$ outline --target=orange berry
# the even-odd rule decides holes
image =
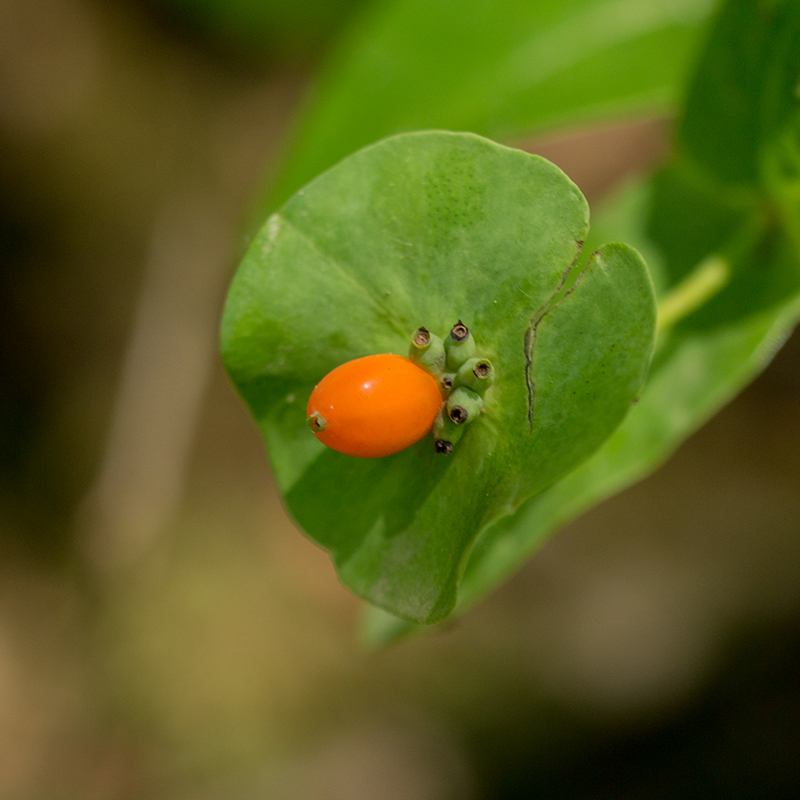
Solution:
[[[307,413],[309,427],[323,444],[343,454],[364,458],[376,458],[394,454],[414,444],[430,432],[435,417],[443,402],[437,379],[406,358],[391,353],[364,357],[344,363],[330,372],[315,387],[308,402]]]

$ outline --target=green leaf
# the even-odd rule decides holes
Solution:
[[[421,622],[439,621],[453,609],[460,575],[477,533],[560,480],[599,448],[625,416],[646,375],[654,338],[655,314],[652,285],[641,256],[623,244],[603,246],[582,270],[574,266],[588,228],[588,208],[578,189],[550,162],[469,134],[434,132],[395,136],[356,153],[299,191],[262,228],[244,259],[231,288],[223,319],[222,346],[226,368],[260,424],[284,499],[299,525],[332,555],[342,581],[360,596],[398,616]],[[315,384],[339,363],[375,352],[407,353],[411,333],[421,324],[443,336],[459,318],[471,328],[481,355],[492,359],[497,377],[485,400],[485,414],[469,428],[450,457],[435,454],[431,437],[387,459],[360,460],[325,449],[305,427],[305,404]]]
[[[387,135],[418,129],[469,130],[501,141],[564,125],[674,109],[701,28],[714,4],[713,0],[498,0],[464,0],[456,5],[448,0],[394,0],[376,5],[342,42],[323,74],[293,137],[289,159],[258,211],[258,221],[311,178],[355,150]]]
[[[673,286],[690,274],[707,255],[732,240],[735,231],[743,225],[747,219],[759,212],[755,203],[741,208],[733,207],[726,198],[695,179],[691,172],[672,163],[655,175],[649,195],[647,231],[650,240],[660,252],[665,269],[664,280],[666,286]]]
[[[765,151],[773,146],[788,124],[796,126],[800,107],[800,4],[795,0],[729,0],[721,10],[691,86],[684,119],[679,135],[680,150],[712,185],[724,187],[729,201],[744,198],[763,185],[763,162]]]

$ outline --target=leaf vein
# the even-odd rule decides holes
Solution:
[[[328,263],[336,267],[340,274],[366,296],[371,305],[385,317],[397,333],[403,336],[408,335],[407,327],[391,308],[381,301],[381,296],[373,293],[359,280],[357,276],[347,269],[345,265],[330,254],[324,251],[309,233],[285,216],[279,213],[278,215],[284,224],[285,224],[302,237],[314,253],[318,255]]]

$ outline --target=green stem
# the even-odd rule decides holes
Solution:
[[[718,254],[712,254],[699,263],[695,269],[678,284],[657,304],[657,330],[660,331],[673,325],[696,310],[724,287],[730,278],[730,265],[727,259]]]

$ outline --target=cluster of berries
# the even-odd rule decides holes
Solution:
[[[307,424],[321,442],[336,451],[355,457],[374,458],[392,455],[416,443],[433,430],[436,453],[450,454],[465,428],[482,413],[484,392],[494,381],[494,369],[488,359],[475,356],[476,344],[468,328],[460,320],[443,340],[421,326],[413,335],[408,358],[392,354],[372,355],[346,362],[330,372],[315,387],[307,404]]]

